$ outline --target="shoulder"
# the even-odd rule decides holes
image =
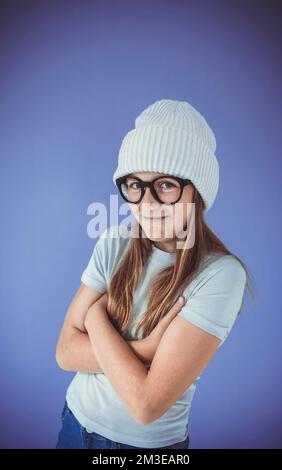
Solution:
[[[209,285],[215,286],[216,284],[221,291],[226,286],[237,284],[245,285],[247,276],[246,277],[246,272],[242,265],[233,255],[212,254],[205,257],[200,264],[200,268],[189,286],[187,286],[188,295],[194,294],[199,289],[205,286],[207,289]]]
[[[100,241],[101,239],[101,244],[102,244],[108,247],[116,248],[120,246],[125,247],[130,243],[131,237],[131,232],[127,230],[125,226],[121,224],[119,225],[113,225],[109,227],[106,228],[101,234],[99,238]]]
[[[220,274],[224,279],[233,281],[241,281],[245,283],[247,278],[245,270],[241,263],[237,260],[235,256],[231,255],[219,255],[221,256],[215,255],[217,256],[212,256],[211,264],[207,267],[207,271],[211,276]]]
[[[121,224],[119,225],[114,225],[107,227],[104,230],[103,227],[97,237],[97,244],[101,239],[101,244],[115,244],[120,243],[126,240],[130,237],[126,237],[126,233],[130,233],[128,230],[127,232],[125,226]]]
[[[129,247],[130,242],[131,238],[130,233],[125,227],[126,226],[122,225],[113,225],[105,229],[101,234],[96,244],[104,259],[108,270],[112,270],[123,255]]]
[[[246,274],[245,270],[242,265],[237,259],[234,255],[211,254],[204,260],[203,265],[203,270],[205,273],[209,273],[213,274],[219,271],[224,270],[224,272],[233,272],[244,277]]]
[[[87,265],[81,277],[81,281],[88,286],[93,288],[100,292],[104,292],[109,284],[111,278],[119,261],[129,246],[130,240],[130,235],[124,226],[120,225],[114,225],[101,230],[94,244],[94,247]]]
[[[221,339],[224,339],[229,333],[239,311],[242,306],[243,297],[246,280],[246,273],[241,263],[232,255],[213,255],[205,258],[201,264],[201,268],[192,282],[187,287],[184,292],[187,301],[179,314],[181,316]]]

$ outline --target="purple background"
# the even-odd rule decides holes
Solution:
[[[66,389],[74,374],[60,370],[55,361],[55,345],[68,306],[80,282],[80,276],[87,263],[96,240],[87,236],[88,204],[97,201],[104,202],[109,208],[110,194],[116,194],[112,179],[122,138],[134,125],[134,119],[143,109],[157,99],[167,98],[190,101],[206,118],[217,136],[217,154],[220,164],[220,187],[214,206],[207,215],[207,221],[228,247],[245,261],[253,277],[256,297],[254,302],[246,294],[244,312],[235,324],[229,339],[211,362],[199,381],[191,412],[190,431],[190,448],[274,448],[282,445],[281,412],[281,335],[282,321],[279,293],[281,289],[281,153],[281,43],[279,2],[221,1],[84,1],[1,2],[0,146],[1,170],[1,292],[0,359],[1,363],[0,444],[2,448],[46,448],[55,446]]]

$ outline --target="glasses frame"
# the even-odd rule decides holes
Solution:
[[[144,181],[136,176],[132,176],[132,179],[137,179],[140,184],[141,188],[141,195],[139,200],[134,202],[130,201],[126,197],[123,193],[121,187],[122,183],[131,175],[129,174],[125,175],[116,179],[116,184],[118,188],[120,194],[125,201],[131,204],[138,204],[143,199],[145,192],[145,188],[149,186],[151,193],[155,200],[162,204],[169,205],[173,205],[177,203],[181,199],[183,192],[184,187],[187,185],[192,184],[192,181],[188,179],[184,179],[176,176],[169,175],[165,175],[159,176],[150,181]],[[167,178],[165,177],[171,178],[177,181],[180,185],[180,196],[176,201],[167,203],[160,200],[154,188],[154,184],[158,179]]]

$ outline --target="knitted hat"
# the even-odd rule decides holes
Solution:
[[[142,111],[135,120],[135,128],[129,131],[123,138],[118,157],[118,166],[113,176],[113,181],[116,186],[116,178],[135,172],[151,172],[166,173],[171,175],[190,179],[200,194],[204,202],[204,211],[210,210],[217,193],[219,182],[219,164],[215,155],[216,141],[214,134],[204,117],[191,105],[187,102],[168,99],[162,99],[156,101]]]

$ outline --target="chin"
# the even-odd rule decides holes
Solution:
[[[172,240],[175,238],[172,236],[166,237],[164,233],[164,231],[156,230],[146,230],[146,228],[142,227],[143,230],[146,235],[146,237],[152,241],[156,241],[160,242]]]

